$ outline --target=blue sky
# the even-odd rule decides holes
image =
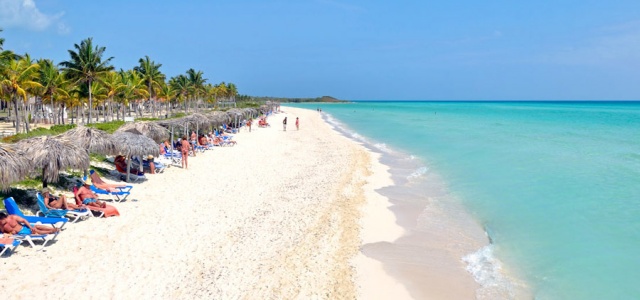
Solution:
[[[35,58],[50,58],[57,62],[68,59],[68,50],[85,38],[93,37],[96,44],[106,47],[106,55],[115,57],[113,63],[116,68],[130,69],[145,55],[162,64],[161,70],[170,77],[192,68],[202,70],[210,83],[234,82],[241,93],[258,96],[311,97],[326,95],[351,100],[640,100],[640,1],[565,0],[513,1],[472,0],[430,1],[354,1],[332,0],[282,1],[150,1],[0,0],[0,25],[6,48],[19,53],[27,52]]]

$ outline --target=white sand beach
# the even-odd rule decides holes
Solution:
[[[383,271],[381,264],[360,254],[359,249],[364,242],[392,241],[404,233],[388,208],[389,202],[373,190],[392,183],[385,168],[377,162],[377,158],[361,146],[332,130],[315,111],[284,107],[285,112],[269,117],[270,128],[253,128],[253,132],[243,131],[235,136],[238,146],[218,148],[189,159],[189,170],[171,166],[164,174],[150,175],[147,182],[136,184],[128,201],[115,204],[122,216],[105,219],[94,218],[68,225],[55,242],[39,252],[21,245],[11,256],[1,258],[0,288],[14,299],[52,298],[175,299],[285,299],[302,298],[339,299],[410,298],[406,289]],[[281,119],[288,115],[289,129],[283,133]],[[294,118],[300,117],[301,130],[295,131]]]

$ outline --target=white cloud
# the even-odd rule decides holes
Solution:
[[[32,0],[0,0],[0,27],[7,28],[15,27],[38,31],[44,30],[50,27],[51,25],[56,24],[59,32],[68,34],[69,28],[64,24],[60,20],[64,13],[59,13],[50,15],[41,12],[37,7],[36,3]]]

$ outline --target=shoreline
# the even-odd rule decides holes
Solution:
[[[428,170],[424,163],[419,162],[409,155],[392,150],[380,141],[372,142],[357,133],[352,131],[330,115],[324,118],[339,134],[362,146],[376,161],[372,164],[383,166],[378,172],[385,173],[385,181],[373,191],[374,197],[370,197],[369,202],[373,202],[376,197],[384,199],[386,205],[378,208],[378,215],[390,214],[390,218],[379,222],[385,224],[377,224],[378,228],[399,228],[402,233],[397,233],[391,238],[368,241],[364,239],[359,255],[366,257],[372,264],[382,268],[381,278],[388,278],[388,284],[400,284],[409,299],[466,299],[487,296],[501,296],[492,292],[486,293],[468,270],[463,258],[490,244],[483,229],[458,201],[453,201],[441,178]],[[372,285],[371,296],[381,293],[380,289]],[[367,230],[381,230],[373,227],[363,229],[363,237]]]
[[[5,272],[0,273],[0,288],[17,298],[54,297],[85,297],[90,292],[93,299],[146,297],[183,299],[206,298],[278,297],[283,298],[382,298],[405,299],[420,298],[431,291],[416,286],[411,279],[425,280],[419,273],[404,274],[375,248],[393,246],[412,232],[398,219],[397,202],[385,192],[395,185],[391,168],[383,163],[384,155],[371,150],[366,145],[346,136],[313,110],[284,107],[284,112],[268,118],[271,128],[256,128],[250,133],[244,128],[235,137],[239,146],[218,148],[189,159],[189,170],[172,167],[142,183],[135,183],[129,201],[115,204],[122,216],[105,219],[92,219],[69,225],[42,253],[21,245],[10,257],[2,257]],[[283,132],[281,122],[284,116],[301,118],[301,131],[290,125],[287,132]],[[47,281],[47,286],[30,283]],[[460,294],[453,292],[445,295],[454,297]],[[33,280],[24,283],[25,276]]]

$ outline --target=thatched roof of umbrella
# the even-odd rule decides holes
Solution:
[[[188,122],[193,125],[205,126],[210,124],[210,120],[204,115],[199,113],[195,113],[185,118],[188,118]]]
[[[59,178],[59,172],[69,168],[81,170],[89,168],[90,161],[87,151],[82,146],[63,137],[42,136],[23,140],[17,143],[18,147],[24,152],[26,158],[32,161],[34,168],[43,169],[43,183],[52,182],[57,182]]]
[[[89,127],[78,125],[77,127],[66,132],[59,136],[61,137],[79,144],[82,148],[90,150],[88,152],[110,155],[117,154],[117,146],[111,135],[104,131]]]
[[[20,180],[30,173],[33,169],[32,161],[28,159],[19,150],[19,148],[14,145],[6,144],[0,144],[0,190],[7,190],[10,188],[10,184]]]
[[[246,108],[242,109],[243,113],[249,115],[254,115],[258,114],[258,110],[254,108]]]
[[[120,127],[117,131],[118,132],[124,131],[133,133],[143,135],[152,139],[157,143],[159,143],[169,138],[169,134],[168,130],[157,123],[153,122],[142,121],[142,122],[127,123]]]
[[[230,122],[231,120],[228,115],[224,112],[220,111],[215,111],[208,114],[207,115],[208,118],[213,125],[218,126]]]
[[[118,146],[118,151],[127,157],[132,155],[139,156],[148,155],[152,155],[156,156],[159,155],[159,147],[154,140],[150,138],[143,135],[140,135],[129,132],[118,131],[113,134],[113,139],[117,142]]]
[[[229,109],[227,112],[227,114],[233,118],[233,117],[237,116],[241,116],[243,115],[243,111],[241,109],[233,108],[234,109]]]

